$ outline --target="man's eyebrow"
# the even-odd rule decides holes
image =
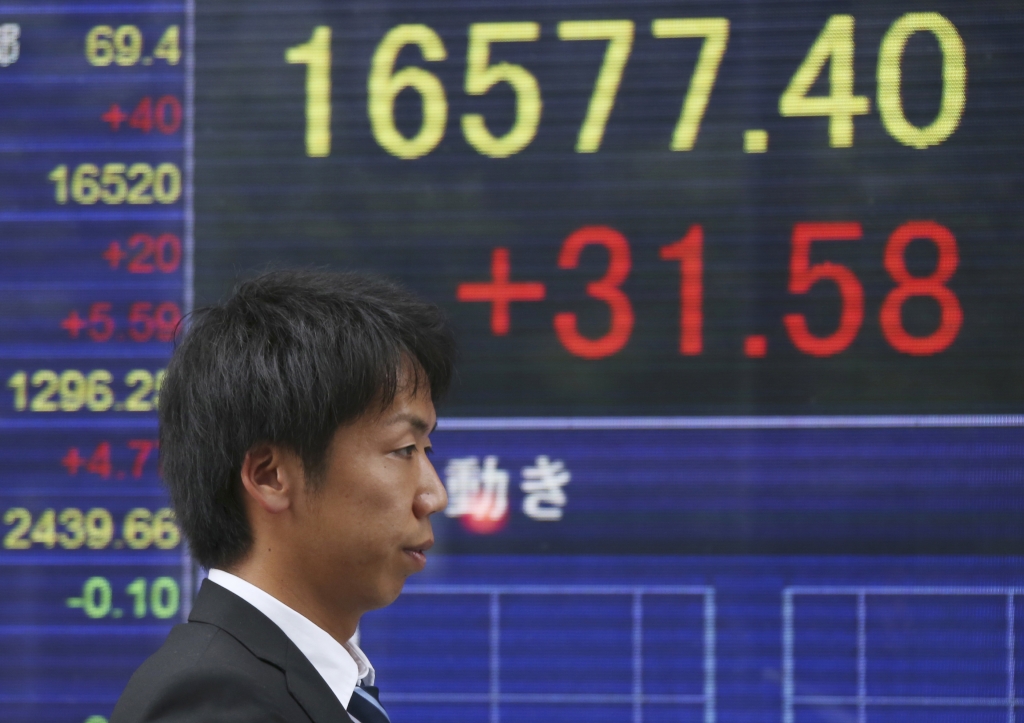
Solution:
[[[402,422],[406,422],[417,431],[424,434],[431,434],[437,429],[437,422],[432,427],[423,419],[417,415],[410,413],[403,412],[395,415],[385,422],[386,426],[390,426]]]

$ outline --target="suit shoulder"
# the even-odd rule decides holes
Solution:
[[[210,723],[252,721],[256,723],[308,723],[309,719],[288,692],[284,672],[255,656],[236,639],[216,626],[204,623],[192,622],[174,627],[162,646],[133,675],[115,707],[109,723],[182,723],[200,720]]]
[[[170,669],[176,667],[191,667],[203,656],[210,643],[220,630],[215,625],[188,623],[174,626],[167,638],[158,650],[145,661],[136,672],[136,676],[144,676],[151,675],[162,676]]]

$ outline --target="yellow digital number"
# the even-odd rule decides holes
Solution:
[[[870,109],[870,101],[866,96],[854,96],[854,18],[850,15],[833,15],[829,19],[780,98],[779,111],[783,117],[816,116],[829,117],[829,129],[830,147],[852,147],[854,135],[853,116],[867,114]],[[828,96],[806,96],[822,71],[826,62],[829,63],[830,92]]]
[[[51,550],[55,545],[57,541],[56,520],[56,515],[54,509],[46,509],[36,518],[36,522],[29,535],[29,539],[32,543],[41,545]]]
[[[134,65],[141,57],[143,42],[142,35],[138,27],[131,25],[123,25],[115,29],[108,25],[100,25],[94,27],[87,33],[85,43],[85,57],[92,66],[103,67],[110,66],[113,62],[122,67]]]
[[[114,61],[118,66],[127,67],[136,64],[141,57],[143,44],[142,35],[138,27],[131,25],[123,25],[116,29],[113,37]]]
[[[169,508],[161,508],[154,513],[151,529],[151,533],[153,544],[157,549],[168,550],[177,547],[180,542],[180,529],[176,523],[174,512]]]
[[[90,29],[85,38],[85,56],[88,63],[96,67],[107,67],[113,65],[124,67],[136,66],[140,61],[145,65],[152,64],[152,58],[143,58],[144,42],[142,33],[137,26],[128,24],[114,28],[109,25],[99,25]],[[179,25],[172,25],[167,28],[154,48],[153,57],[164,60],[170,65],[177,65],[181,58]]]
[[[398,25],[388,32],[375,50],[368,79],[368,114],[374,136],[380,146],[393,155],[403,159],[413,159],[425,155],[437,147],[444,135],[448,112],[447,98],[443,86],[437,77],[423,68],[409,66],[395,73],[394,67],[400,52],[407,45],[418,45],[425,61],[434,62],[446,60],[447,52],[441,39],[434,30],[423,24]],[[415,89],[421,96],[422,116],[421,127],[414,137],[407,138],[398,130],[394,116],[395,98],[406,88]]]
[[[100,201],[109,205],[118,205],[126,202],[130,205],[144,205],[156,202],[167,205],[177,202],[182,194],[182,175],[177,164],[166,162],[158,165],[155,170],[148,163],[135,163],[128,167],[123,163],[107,163],[101,167],[90,162],[77,165],[70,177],[70,190],[68,182],[68,167],[64,163],[58,166],[47,176],[55,185],[54,199],[59,204],[66,204],[69,198],[80,205],[92,205]]]
[[[557,31],[560,40],[608,40],[601,68],[598,73],[585,118],[579,130],[576,147],[576,153],[591,153],[599,151],[608,119],[613,108],[624,70],[632,49],[635,33],[634,23],[629,20],[603,20],[599,21],[563,21],[558,24]]]
[[[167,28],[155,47],[153,53],[153,57],[163,59],[170,65],[177,65],[180,60],[181,56],[179,41],[180,32],[178,25],[172,25]]]
[[[112,373],[105,370],[93,370],[86,376],[87,388],[86,406],[89,411],[98,412],[106,411],[112,408],[114,404],[114,394],[110,385],[113,381]]]
[[[49,174],[48,179],[55,184],[55,201],[62,205],[67,203],[68,199],[68,185],[67,181],[68,175],[68,169],[66,164],[59,165]]]
[[[307,65],[305,86],[306,96],[305,114],[306,120],[305,144],[307,157],[325,157],[330,155],[331,143],[331,28],[327,26],[319,26],[314,29],[311,39],[307,42],[287,49],[285,55],[286,62],[290,64],[303,64]]]
[[[124,405],[125,411],[134,412],[150,412],[155,410],[158,404],[158,395],[165,371],[161,370],[154,373],[143,369],[135,369],[128,372],[125,377],[125,384],[128,388],[133,390],[126,399]]]
[[[125,378],[126,386],[134,391],[130,393],[125,402],[125,410],[131,412],[149,412],[153,410],[154,406],[149,396],[153,390],[154,384],[153,375],[146,370],[136,369],[128,372]]]
[[[54,412],[59,410],[58,403],[51,398],[56,395],[60,385],[60,376],[52,370],[38,370],[32,376],[31,381],[33,388],[41,388],[39,392],[33,396],[29,409],[33,412]]]
[[[71,197],[77,204],[88,205],[94,204],[101,198],[101,190],[98,178],[101,172],[97,165],[90,163],[79,164],[72,175],[71,188]]]
[[[81,510],[76,508],[69,508],[62,510],[57,520],[64,530],[57,535],[59,544],[65,549],[80,549],[86,540],[85,519]]]
[[[36,518],[27,508],[18,507],[5,510],[3,523],[12,527],[4,537],[3,548],[10,550],[29,550],[35,544],[52,550],[57,546],[63,549],[78,550],[84,546],[91,550],[102,550],[111,547],[116,531],[112,515],[108,509],[94,507],[84,514],[80,508],[65,508],[58,513],[52,508],[44,509]],[[180,544],[181,532],[176,522],[174,512],[169,508],[161,508],[153,511],[143,508],[134,508],[125,515],[122,524],[122,536],[116,543],[117,548],[123,544],[131,550],[142,550],[154,547],[160,550],[172,550]]]
[[[151,165],[144,163],[134,163],[127,169],[126,179],[133,182],[128,191],[126,201],[132,205],[147,205],[155,202],[152,193],[153,178],[154,174]]]
[[[5,525],[13,525],[12,529],[5,535],[3,543],[4,549],[15,550],[26,550],[31,548],[31,541],[25,538],[31,527],[32,521],[31,514],[26,508],[10,508],[5,512],[3,520]]]
[[[85,55],[88,62],[93,66],[102,67],[108,66],[113,62],[114,56],[113,40],[114,30],[110,25],[99,25],[90,29],[86,36],[85,45]]]
[[[680,116],[674,131],[670,146],[673,151],[692,151],[716,79],[718,70],[728,42],[729,22],[726,18],[685,18],[681,19],[655,19],[652,24],[652,34],[657,38],[689,38],[704,37],[704,41],[684,100]]]
[[[175,521],[173,511],[168,508],[158,509],[155,514],[144,508],[137,508],[132,510],[125,516],[122,531],[122,537],[126,545],[133,550],[146,549],[151,545],[162,550],[172,549],[180,543],[180,530]]]
[[[110,205],[120,204],[127,198],[128,188],[127,182],[125,177],[126,165],[122,163],[109,163],[104,165],[99,183],[100,189],[100,197],[103,202]]]
[[[507,23],[478,23],[470,25],[465,82],[465,91],[469,96],[485,95],[496,83],[507,82],[516,94],[516,116],[511,128],[504,136],[496,137],[488,130],[482,114],[464,114],[461,120],[463,133],[468,143],[482,154],[494,158],[505,158],[523,150],[535,137],[542,113],[542,103],[540,89],[535,77],[522,66],[505,62],[490,64],[490,47],[493,42],[530,42],[539,40],[540,28],[537,22],[511,22]]]
[[[159,404],[159,396],[167,371],[162,369],[157,371],[154,375],[154,391],[152,401],[154,408],[157,408]]]
[[[155,171],[153,186],[153,195],[157,202],[163,204],[171,204],[177,201],[181,196],[182,182],[180,169],[173,163],[164,162],[158,165]]]
[[[13,390],[13,410],[48,413],[60,411],[75,412],[85,409],[91,412],[106,412],[115,407],[115,395],[112,388],[113,376],[109,371],[101,369],[92,370],[87,373],[72,369],[60,371],[41,369],[29,374],[23,371],[16,372],[8,379],[7,386]],[[158,401],[157,393],[163,379],[163,369],[154,373],[144,370],[132,370],[126,374],[125,385],[134,390],[124,402],[125,411],[153,411]],[[29,386],[38,391],[30,395]]]
[[[101,508],[92,508],[85,516],[86,546],[90,549],[104,549],[111,543],[114,533],[114,525],[112,516],[108,510]]]
[[[877,98],[878,110],[884,127],[894,139],[907,146],[922,149],[944,142],[959,126],[966,101],[966,53],[963,41],[953,24],[943,16],[934,12],[904,14],[887,31],[880,45],[877,73]],[[903,110],[901,86],[902,82],[902,59],[909,38],[916,32],[931,32],[938,41],[942,56],[942,93],[939,111],[933,122],[924,127],[916,127],[908,121]]]
[[[122,538],[129,549],[137,550],[148,548],[152,541],[152,531],[151,526],[152,514],[149,510],[142,508],[135,508],[125,516],[122,528]]]
[[[77,370],[66,370],[59,375],[59,394],[60,400],[59,407],[61,411],[70,412],[77,412],[85,405],[88,385],[85,375]]]
[[[9,378],[7,384],[8,388],[11,388],[14,392],[13,406],[15,411],[25,411],[28,401],[28,375],[23,371],[18,371]]]

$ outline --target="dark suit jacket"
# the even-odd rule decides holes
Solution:
[[[134,673],[114,710],[109,723],[234,723],[350,723],[351,719],[323,678],[280,628],[250,604],[221,587],[205,579],[186,624],[175,626],[161,648]]]

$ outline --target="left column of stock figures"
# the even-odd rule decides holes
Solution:
[[[131,673],[186,614],[193,587],[187,553],[159,476],[156,408],[163,376],[178,324],[191,305],[192,220],[191,215],[191,11],[186,3],[0,3],[0,307],[0,375],[4,384],[0,416],[0,450],[5,476],[0,489],[0,710],[0,720],[105,723]]]

